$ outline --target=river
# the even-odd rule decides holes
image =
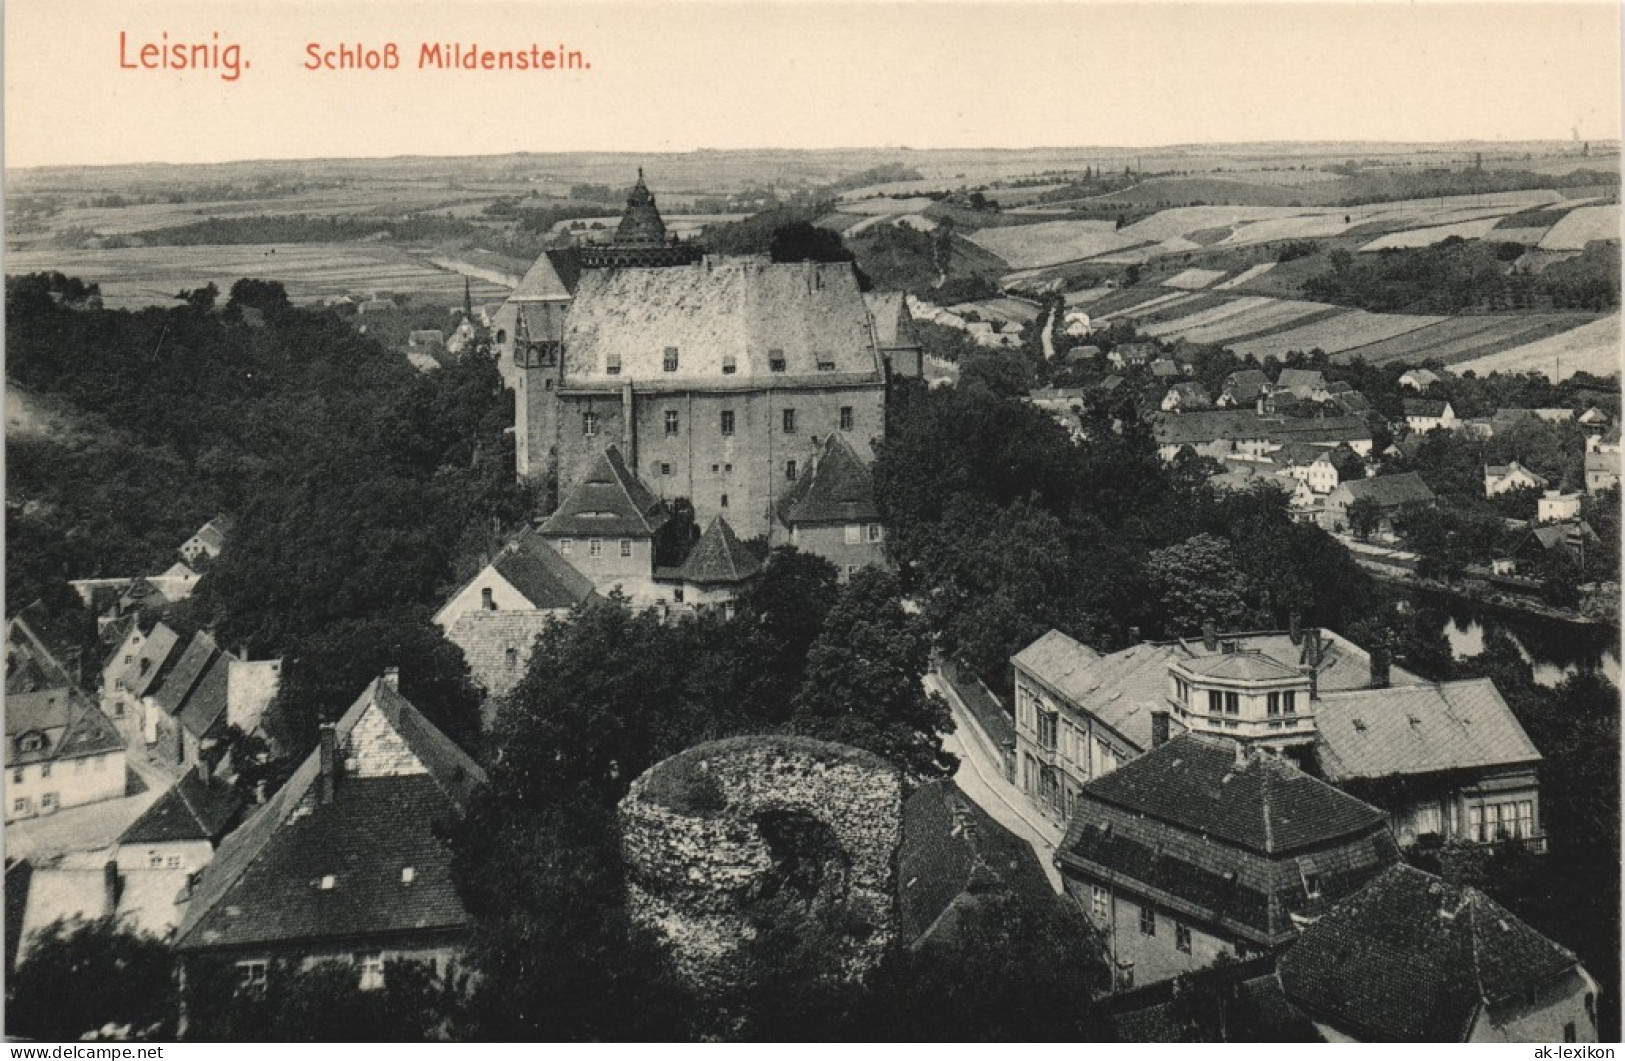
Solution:
[[[1507,634],[1531,664],[1536,682],[1552,687],[1578,671],[1599,669],[1617,688],[1621,683],[1621,657],[1618,631],[1608,626],[1571,624],[1523,614],[1510,613],[1445,595],[1418,594],[1418,603],[1441,616],[1440,626],[1457,658],[1481,654],[1487,637],[1497,631]]]

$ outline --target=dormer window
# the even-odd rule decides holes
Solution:
[[[493,590],[490,586],[481,588],[481,604],[482,610],[491,611],[497,610],[494,600]]]
[[[318,889],[324,891],[332,891],[336,886],[336,875],[329,874],[321,877],[318,882]]]
[[[23,753],[39,752],[45,750],[46,742],[44,735],[38,732],[28,732],[18,737],[18,752]]]

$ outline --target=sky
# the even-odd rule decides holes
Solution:
[[[121,0],[6,0],[4,50],[5,166],[601,150],[652,152],[742,148],[1119,146],[1281,140],[1615,139],[1620,127],[1620,22],[1617,4],[1391,2],[992,3],[688,2],[669,3],[362,0]],[[436,40],[494,49],[579,50],[592,68],[567,71],[418,70],[420,46]],[[248,66],[232,81],[226,69],[141,69],[140,46],[165,42],[237,45]],[[392,71],[305,70],[311,45],[397,45],[401,65]]]

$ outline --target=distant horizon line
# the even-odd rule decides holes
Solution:
[[[1283,139],[1173,142],[1141,145],[1059,144],[1006,147],[964,145],[940,147],[915,147],[907,145],[808,147],[769,146],[648,150],[633,148],[585,148],[561,150],[529,150],[488,153],[411,153],[366,155],[323,155],[241,158],[204,161],[133,160],[98,162],[55,162],[20,165],[5,164],[4,173],[20,173],[43,170],[228,166],[245,165],[455,160],[562,157],[588,155],[632,156],[644,158],[676,158],[701,155],[901,153],[923,155],[968,152],[1014,154],[1050,152],[1096,152],[1110,155],[1236,148],[1298,147],[1355,148],[1385,147],[1418,149],[1429,148],[1544,146],[1592,144],[1620,150],[1621,138],[1546,138],[1490,139],[1480,137],[1446,140],[1353,139]]]

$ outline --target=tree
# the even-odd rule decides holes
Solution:
[[[251,308],[270,313],[289,309],[290,305],[284,285],[279,281],[250,278],[243,278],[235,282],[231,289],[227,305],[227,311]]]
[[[844,246],[839,232],[819,227],[805,221],[796,221],[773,229],[768,251],[773,262],[849,262],[854,260],[854,254]]]
[[[1341,483],[1359,481],[1365,477],[1365,463],[1358,453],[1345,446],[1341,446],[1331,452],[1331,461]]]
[[[904,612],[896,576],[872,566],[855,574],[830,609],[818,638],[808,652],[805,678],[793,704],[791,723],[796,733],[862,748],[886,758],[916,778],[948,777],[958,764],[954,756],[942,750],[941,735],[952,727],[947,706],[938,696],[926,692],[922,683],[929,661],[930,644],[923,621]]]
[[[916,950],[901,950],[879,971],[871,987],[870,1023],[863,1031],[863,1038],[939,1042],[970,1041],[993,1042],[1034,1041],[1099,1042],[1112,1037],[1091,1000],[1110,986],[1110,972],[1082,915],[1060,903],[1007,894],[990,896],[965,911],[951,940]]]
[[[1374,498],[1364,496],[1356,498],[1348,507],[1347,516],[1349,529],[1362,540],[1366,540],[1378,530],[1384,517],[1383,507]]]
[[[441,1040],[456,1032],[466,1003],[467,977],[452,967],[442,977],[425,962],[395,959],[384,964],[382,985],[363,988],[357,964],[347,961],[322,961],[307,968],[295,961],[276,961],[268,968],[264,989],[253,991],[236,989],[235,970],[225,960],[196,960],[188,969],[187,1039],[206,1041],[356,1042],[424,1042]]]
[[[55,921],[34,937],[26,954],[7,984],[7,1035],[51,1041],[74,1041],[107,1025],[128,1026],[133,1037],[143,1039],[172,1039],[177,1008],[171,955],[162,940],[122,928],[114,917],[106,917],[91,921]]]
[[[1147,565],[1147,575],[1170,632],[1185,632],[1200,628],[1207,620],[1232,629],[1246,622],[1249,612],[1243,593],[1243,580],[1230,542],[1210,534],[1200,534],[1174,545],[1151,552]]]

